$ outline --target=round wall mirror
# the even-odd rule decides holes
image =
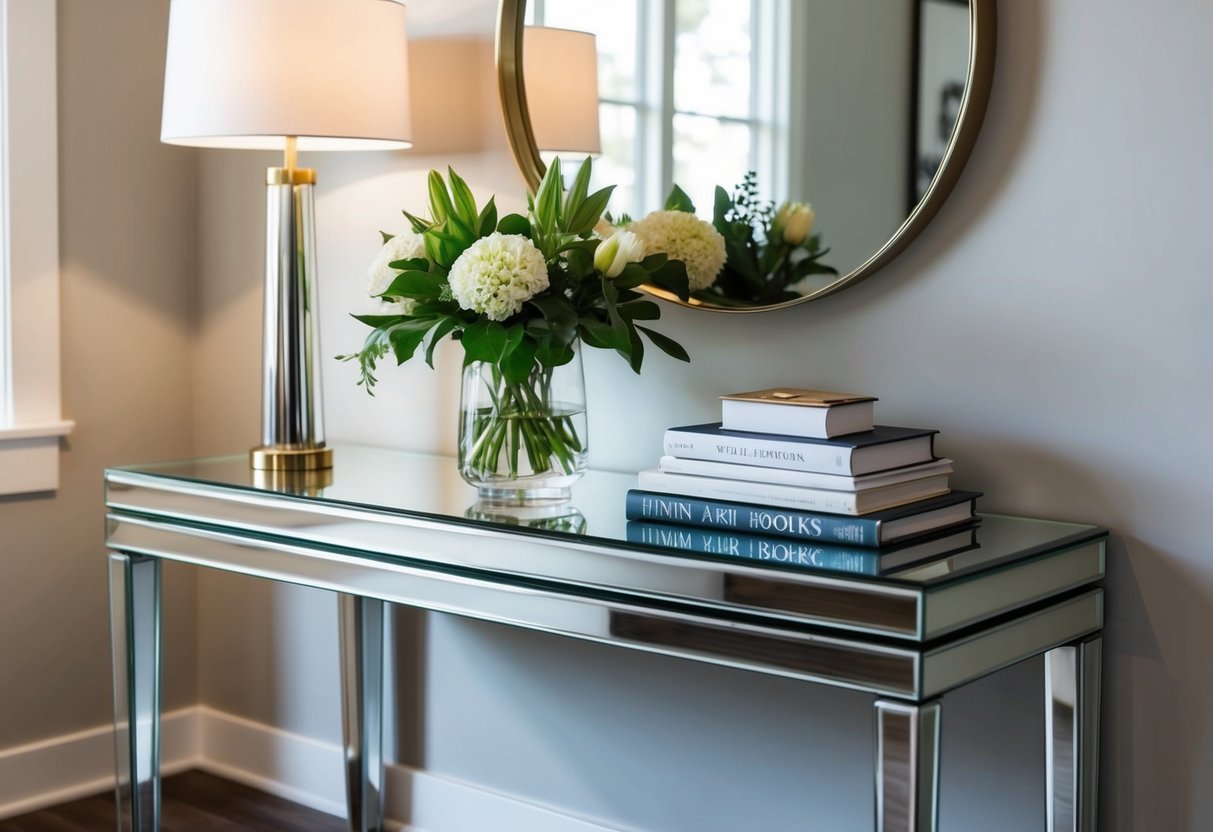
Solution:
[[[532,27],[582,31],[596,36],[599,137],[594,163],[597,182],[616,185],[610,209],[614,217],[638,218],[675,204],[719,225],[720,213],[753,227],[756,241],[787,239],[780,267],[742,285],[735,275],[693,295],[688,305],[724,312],[759,311],[815,299],[852,285],[886,265],[923,229],[952,190],[979,132],[993,73],[996,19],[995,0],[612,0],[500,0],[497,40],[498,72],[508,137],[522,174],[534,189],[553,155],[559,155],[566,170],[585,156],[546,142],[529,115],[551,107],[552,85],[533,80],[530,104],[523,61]],[[549,77],[569,77],[569,89],[586,89],[565,64],[538,59],[539,36],[533,33],[531,69]],[[572,119],[572,98],[594,97],[593,86],[556,102]],[[811,213],[778,210],[788,202],[811,205]],[[730,202],[719,204],[718,185]]]

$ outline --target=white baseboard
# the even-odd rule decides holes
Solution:
[[[195,767],[326,813],[345,817],[343,754],[342,748],[198,705],[164,715],[162,722],[162,773],[167,775]],[[385,779],[385,813],[396,820],[387,827],[406,832],[616,832],[620,830],[439,775],[394,764],[387,768]],[[87,731],[0,751],[0,820],[107,790],[113,787],[114,748],[111,726],[105,725]]]
[[[488,829],[494,832],[624,832],[618,828],[575,817],[548,806],[526,802],[515,797],[490,791],[476,785],[398,765],[390,765],[385,773],[386,813],[391,818],[408,818],[412,825],[404,829],[431,832],[481,832]]]
[[[26,745],[0,750],[0,820],[79,798],[104,792],[114,787],[114,741],[111,725],[105,725],[84,731]],[[198,709],[192,707],[165,714],[161,722],[162,773],[170,774],[196,767],[198,760]]]
[[[343,753],[341,746],[319,741],[205,707],[198,706],[201,743],[197,768],[317,810],[341,817],[345,816]]]

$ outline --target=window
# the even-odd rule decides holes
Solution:
[[[603,152],[595,164],[596,182],[617,184],[612,211],[638,216],[661,206],[674,182],[688,193],[702,216],[710,216],[716,184],[732,189],[749,169],[757,172],[761,184],[787,183],[789,110],[788,77],[790,4],[784,0],[657,0],[534,0],[527,6],[534,24],[588,31],[596,35],[599,54],[600,118]],[[784,198],[786,194],[768,193],[770,199]]]
[[[0,0],[0,495],[57,488],[59,437],[69,432],[73,424],[60,418],[59,315],[55,6],[42,0]]]

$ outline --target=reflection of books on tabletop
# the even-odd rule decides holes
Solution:
[[[726,530],[683,526],[640,520],[630,520],[627,524],[627,541],[711,557],[734,558],[784,566],[875,575],[907,565],[938,558],[943,574],[951,565],[949,557],[977,547],[975,522],[958,529],[918,538],[908,543],[877,549]]]
[[[687,459],[711,460],[793,470],[855,476],[932,461],[935,430],[880,426],[869,431],[832,439],[824,439],[724,430],[719,423],[671,428],[664,434],[664,455]]]
[[[873,430],[875,397],[795,388],[774,388],[764,390],[722,396],[722,421],[724,429],[817,438],[827,438]]]
[[[626,519],[641,519],[673,524],[781,536],[799,539],[847,543],[867,547],[878,547],[919,535],[972,521],[979,492],[953,491],[939,496],[859,516],[799,509],[778,508],[741,502],[710,499],[632,489],[627,492]]]
[[[850,491],[734,479],[679,474],[654,469],[639,472],[638,483],[641,490],[678,495],[752,503],[773,507],[805,509],[849,515],[860,515],[948,493],[948,475],[944,473],[880,486]]]

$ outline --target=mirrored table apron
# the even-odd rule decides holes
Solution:
[[[1045,662],[1046,825],[1048,829],[1094,832],[1106,532],[1093,526],[985,515],[975,531],[957,531],[924,561],[854,550],[848,559],[799,555],[799,564],[705,554],[667,548],[678,543],[624,520],[625,495],[636,476],[591,470],[566,506],[509,510],[478,503],[450,458],[354,446],[338,447],[332,471],[291,477],[249,470],[245,455],[108,469],[106,487],[119,815],[118,829],[146,832],[159,829],[160,563],[168,560],[339,592],[349,827],[364,832],[383,828],[382,708],[385,604],[403,605],[863,692],[874,697],[875,736],[874,827],[881,832],[936,830],[939,816],[940,732],[944,693],[1007,666],[1039,655]]]

